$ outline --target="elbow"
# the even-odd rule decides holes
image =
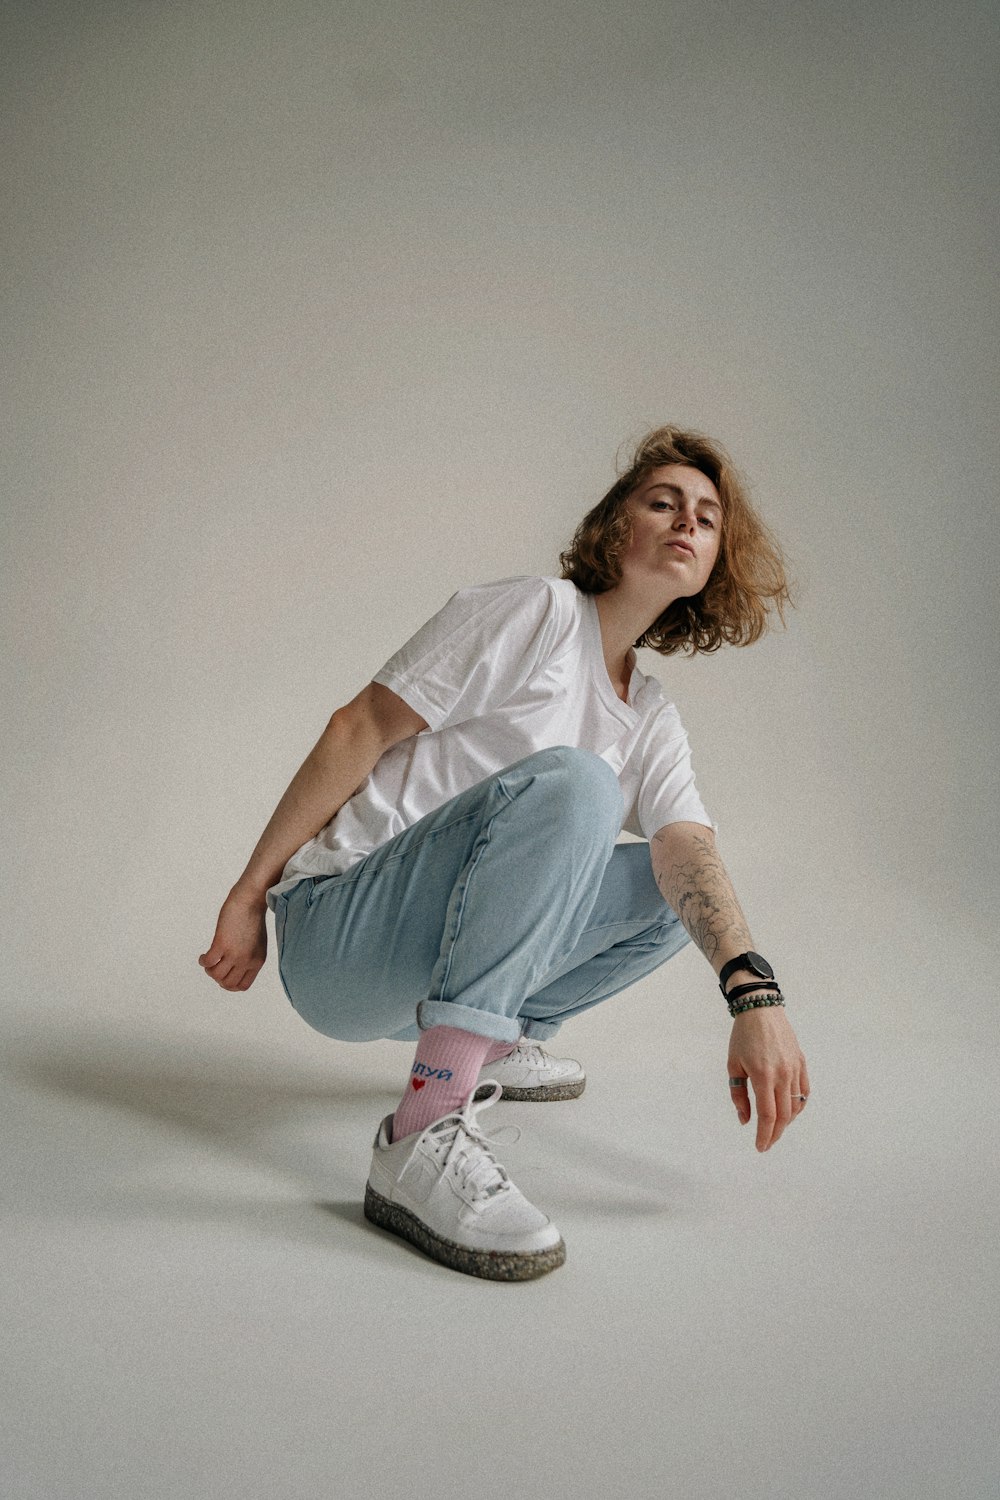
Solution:
[[[712,827],[702,823],[687,821],[679,821],[664,825],[657,832],[649,842],[664,848],[669,848],[674,846],[689,845],[693,842],[707,843],[714,847],[715,843],[715,833]]]
[[[336,710],[333,719],[346,726],[350,732],[358,733],[378,746],[380,754],[429,727],[428,722],[404,701],[381,683],[371,682],[349,703]]]

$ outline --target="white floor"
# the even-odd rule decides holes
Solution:
[[[389,1042],[351,1048],[317,1037],[288,1008],[270,965],[244,997],[193,985],[178,998],[154,981],[82,1013],[72,996],[21,999],[4,1049],[3,1376],[3,1494],[13,1500],[218,1500],[315,1495],[621,1497],[981,1500],[1000,1491],[997,1431],[997,1017],[984,944],[930,930],[926,914],[885,910],[894,926],[892,948],[867,940],[851,913],[830,913],[815,971],[827,977],[788,1004],[811,1067],[813,1094],[805,1114],[764,1157],[737,1123],[725,1086],[728,1019],[703,959],[691,947],[645,983],[561,1033],[557,1051],[583,1058],[590,1078],[582,1099],[550,1106],[498,1105],[487,1119],[521,1124],[521,1142],[499,1149],[518,1185],[555,1217],[569,1246],[566,1266],[533,1284],[499,1285],[450,1273],[364,1221],[360,1206],[374,1126],[397,1100],[410,1050]]]

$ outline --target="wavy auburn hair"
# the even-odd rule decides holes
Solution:
[[[750,503],[747,483],[721,444],[698,432],[667,425],[651,430],[636,446],[631,462],[602,499],[581,519],[569,548],[560,554],[561,577],[572,580],[583,593],[602,594],[622,579],[621,559],[633,538],[628,499],[656,468],[669,464],[689,465],[706,475],[716,487],[722,507],[720,547],[708,581],[697,595],[675,600],[634,643],[666,656],[680,651],[690,654],[715,652],[725,643],[743,646],[754,643],[766,632],[771,601],[785,626],[783,605],[792,603],[781,547]]]

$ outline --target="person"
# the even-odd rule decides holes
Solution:
[[[417,1042],[415,1058],[399,1106],[378,1126],[365,1193],[365,1215],[452,1269],[490,1279],[523,1280],[551,1271],[565,1261],[565,1243],[552,1220],[517,1189],[478,1117],[500,1098],[546,1104],[580,1097],[586,1078],[580,1064],[543,1048],[564,1022],[630,987],[693,940],[714,970],[732,1017],[726,1084],[741,1124],[751,1121],[750,1088],[757,1108],[756,1150],[771,1150],[809,1098],[808,1072],[771,965],[756,950],[697,789],[686,732],[657,679],[639,670],[634,649],[643,645],[665,656],[753,643],[790,598],[781,549],[748,499],[746,483],[719,442],[667,424],[645,435],[609,492],[582,518],[558,576],[516,576],[460,589],[396,652],[354,699],[336,711],[282,798],[219,915],[211,946],[197,961],[224,990],[246,991],[266,960],[266,909],[274,913],[279,978],[292,1007],[319,1033],[348,1042],[390,1037]]]

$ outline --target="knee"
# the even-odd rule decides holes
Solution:
[[[618,833],[624,808],[622,791],[616,774],[607,762],[594,752],[574,746],[560,745],[541,751],[534,759],[540,761],[547,776],[549,793],[555,797],[561,797],[568,810],[584,814],[588,822],[592,822],[595,814],[605,811]]]

